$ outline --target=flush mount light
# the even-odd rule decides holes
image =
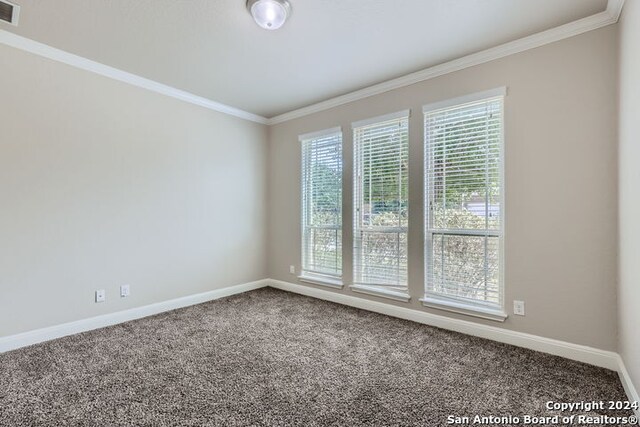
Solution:
[[[286,0],[247,0],[247,8],[253,17],[256,23],[261,27],[268,30],[275,30],[281,27],[285,22],[291,11],[290,3]]]

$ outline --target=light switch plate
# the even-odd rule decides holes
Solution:
[[[524,301],[514,300],[514,314],[516,315],[525,316],[525,305]]]
[[[100,289],[102,290],[96,290],[95,293],[95,301],[96,303],[105,302],[106,298],[106,294],[104,289]]]
[[[127,285],[121,285],[120,288],[120,296],[124,298],[124,297],[128,297],[130,294],[130,285],[126,284]]]

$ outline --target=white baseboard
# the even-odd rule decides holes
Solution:
[[[117,312],[71,322],[44,328],[4,337],[0,337],[0,353],[58,338],[96,329],[121,323],[145,317],[176,309],[198,304],[249,291],[267,286],[268,281],[263,279],[258,281],[236,285],[188,296]]]
[[[618,371],[619,366],[617,353],[520,332],[505,329],[447,317],[417,310],[364,299],[348,295],[272,279],[268,279],[268,286],[279,289],[358,308],[437,327],[462,333],[551,354],[613,370]]]
[[[329,291],[271,279],[264,279],[253,282],[242,284],[126,310],[0,338],[0,353],[58,338],[125,322],[257,289],[269,286],[275,288],[362,309],[462,333],[551,354],[617,371],[629,401],[640,401],[640,398],[621,357],[617,353],[528,334],[443,316],[365,299]],[[640,411],[636,411],[636,415],[640,418]]]
[[[633,383],[627,370],[622,358],[619,354],[617,357],[618,363],[618,372],[620,379],[629,401],[636,402],[640,402],[640,396]],[[634,410],[636,417],[640,420],[640,410]]]

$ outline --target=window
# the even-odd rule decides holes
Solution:
[[[329,284],[338,284],[342,273],[342,136],[340,128],[300,136],[302,149],[302,275]]]
[[[354,288],[378,288],[383,293],[402,296],[406,295],[407,285],[408,170],[408,126],[409,110],[380,118],[354,123]]]
[[[425,304],[433,303],[496,315],[497,320],[504,320],[502,281],[503,194],[502,187],[503,104],[504,88],[445,103],[425,107],[425,237],[426,287]]]

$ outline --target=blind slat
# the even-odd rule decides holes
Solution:
[[[354,124],[354,209],[354,283],[373,286],[386,286],[398,289],[407,289],[407,266],[408,180],[408,111],[405,115],[373,123],[365,122],[361,125]]]
[[[306,140],[304,135],[300,137],[302,145],[302,268],[305,272],[321,274],[332,277],[340,277],[342,273],[342,135],[334,129],[329,134],[313,133]]]
[[[425,208],[427,239],[425,250],[426,274],[426,295],[457,300],[465,303],[501,307],[503,297],[500,283],[502,224],[501,200],[503,101],[501,97],[489,99],[428,111],[424,114],[425,150]]]

